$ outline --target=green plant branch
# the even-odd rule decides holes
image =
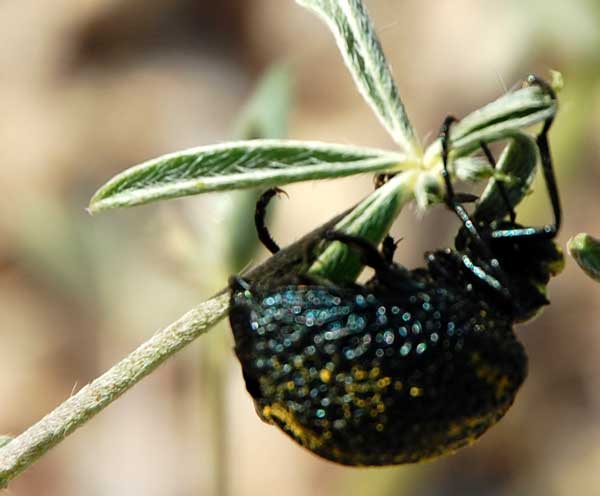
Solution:
[[[88,421],[155,369],[168,358],[197,338],[225,316],[228,310],[229,296],[226,292],[215,297],[188,312],[176,321],[157,333],[120,362],[64,402],[54,410],[24,432],[0,448],[0,488],[5,488],[10,480],[17,476],[47,452]]]

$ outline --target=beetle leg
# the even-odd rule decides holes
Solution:
[[[398,290],[405,290],[411,292],[422,287],[421,283],[414,280],[407,269],[401,266],[388,261],[385,253],[379,252],[375,246],[366,239],[356,236],[348,235],[342,232],[330,230],[325,233],[325,239],[339,241],[346,244],[351,248],[359,253],[363,264],[374,269],[377,280],[383,285],[394,288]]]
[[[442,146],[442,157],[443,165],[442,174],[445,184],[446,190],[445,201],[448,208],[455,212],[461,221],[465,229],[469,232],[485,258],[492,259],[491,251],[482,238],[475,224],[464,207],[458,200],[458,198],[454,191],[448,168],[449,148],[449,134],[451,125],[458,120],[452,116],[447,116],[442,125],[439,134]]]
[[[397,245],[401,240],[401,238],[396,241],[390,236],[388,234],[384,239],[382,245],[382,249],[381,254],[382,252],[383,257],[388,264],[393,264],[393,259],[395,251],[396,251]]]
[[[284,190],[274,187],[276,188],[271,188],[264,192],[256,203],[255,214],[255,225],[258,237],[262,244],[273,254],[277,253],[280,249],[279,245],[274,241],[266,225],[265,219],[266,217],[266,209],[270,201],[274,196],[282,194],[288,195]]]
[[[505,238],[522,238],[526,237],[551,238],[555,237],[561,225],[562,217],[559,194],[554,173],[552,159],[549,145],[547,135],[553,122],[553,115],[545,120],[543,127],[541,131],[536,138],[536,142],[540,156],[543,175],[553,211],[554,222],[540,227],[528,227],[511,229],[497,230],[491,233],[492,238],[498,239]],[[539,86],[556,102],[556,96],[554,91],[548,83],[536,76],[530,75],[527,80],[527,84]]]
[[[463,266],[476,278],[483,281],[496,291],[502,294],[508,294],[508,285],[503,271],[497,259],[493,256],[490,248],[488,244],[481,236],[476,225],[471,219],[469,214],[464,207],[458,200],[453,187],[448,169],[449,141],[449,134],[451,125],[457,120],[452,116],[447,116],[443,123],[440,132],[440,136],[442,147],[442,155],[443,165],[442,174],[446,187],[446,193],[445,198],[447,206],[454,211],[461,221],[466,231],[470,234],[479,253],[479,265],[475,265],[468,256],[462,258]]]
[[[382,253],[378,251],[376,247],[370,242],[364,238],[356,236],[348,235],[338,231],[330,230],[325,233],[325,239],[331,241],[339,241],[349,246],[360,254],[361,262],[367,266],[371,267],[377,272],[389,270],[390,264]]]

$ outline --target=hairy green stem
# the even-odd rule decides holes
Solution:
[[[193,341],[226,315],[228,308],[229,295],[225,293],[209,300],[188,312],[178,320],[156,334],[120,362],[78,392],[20,435],[9,442],[0,449],[0,488],[5,488],[10,480],[17,476],[49,450],[101,411],[161,364],[169,357]]]

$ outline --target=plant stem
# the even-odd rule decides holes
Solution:
[[[50,449],[76,430],[155,369],[169,357],[194,340],[226,315],[228,308],[229,294],[223,293],[209,300],[188,312],[176,321],[157,333],[120,362],[75,394],[38,422],[0,449],[0,488],[5,488],[10,480],[17,476]]]

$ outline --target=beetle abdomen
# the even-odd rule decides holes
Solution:
[[[379,465],[414,462],[450,452],[476,439],[506,412],[526,374],[526,357],[522,347],[515,338],[509,320],[492,314],[483,302],[478,302],[449,288],[431,286],[406,297],[385,293],[369,292],[363,287],[345,290],[313,286],[293,285],[264,291],[241,290],[233,293],[230,318],[236,342],[236,352],[241,362],[247,386],[263,419],[278,425],[299,443],[322,457],[348,465]]]

